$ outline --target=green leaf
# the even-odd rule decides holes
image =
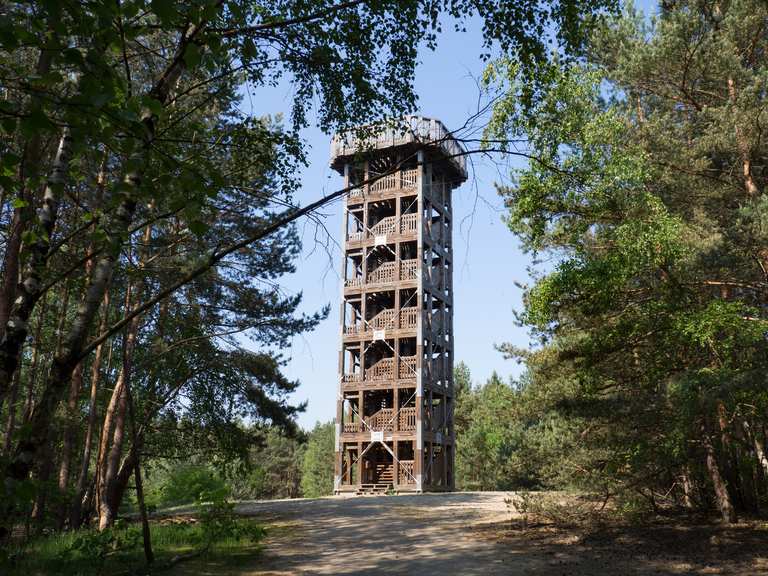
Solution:
[[[209,228],[207,224],[199,220],[194,220],[189,223],[188,227],[191,232],[197,236],[203,236],[207,232]]]
[[[5,167],[15,167],[21,162],[21,158],[17,155],[10,152],[6,152],[0,160],[0,166]]]
[[[36,109],[27,116],[21,120],[21,131],[25,136],[30,137],[51,131],[56,127],[45,114],[40,109]]]
[[[11,206],[15,209],[20,209],[29,206],[29,202],[19,198],[14,198],[11,202]]]
[[[199,47],[195,44],[191,43],[187,45],[184,55],[185,62],[189,68],[193,68],[197,66],[200,62],[201,58],[201,51]]]
[[[17,122],[15,118],[9,118],[7,117],[0,120],[0,125],[5,133],[11,134],[16,131],[17,126]]]
[[[177,14],[175,7],[175,3],[168,0],[151,0],[150,5],[152,10],[158,18],[163,24],[169,24]]]
[[[143,106],[150,110],[153,115],[158,116],[163,112],[163,106],[161,102],[155,99],[148,96],[144,96],[141,101]]]

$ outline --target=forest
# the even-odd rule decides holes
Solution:
[[[478,85],[488,103],[479,134],[454,132],[468,156],[525,159],[525,167],[501,175],[495,190],[504,204],[504,224],[532,261],[517,322],[529,330],[530,347],[499,343],[497,353],[522,366],[521,377],[476,383],[462,361],[454,370],[457,487],[462,490],[569,491],[590,494],[619,517],[640,519],[663,513],[697,514],[726,523],[763,516],[768,506],[768,312],[767,106],[768,6],[756,0],[670,0],[657,5],[654,18],[614,0],[258,0],[37,0],[0,4],[0,567],[22,566],[26,554],[51,534],[71,534],[69,554],[100,555],[124,545],[124,517],[134,520],[147,567],[155,559],[149,534],[157,508],[204,503],[201,541],[262,537],[259,526],[232,517],[231,500],[314,497],[333,492],[333,423],[301,431],[296,418],[307,407],[289,400],[302,384],[285,376],[291,340],[334,318],[330,306],[304,313],[301,294],[285,295],[280,283],[295,270],[303,245],[296,227],[348,193],[347,189],[301,199],[300,168],[308,162],[304,131],[314,122],[328,136],[417,111],[414,77],[420,51],[437,47],[443,27],[481,26],[485,72]],[[292,86],[290,110],[259,109],[259,95],[285,81]],[[245,98],[253,102],[253,115],[242,111]]]

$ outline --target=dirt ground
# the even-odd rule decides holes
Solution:
[[[262,576],[323,574],[474,575],[491,576],[502,575],[551,576],[695,575],[768,576],[768,525],[755,522],[724,528],[714,525],[687,525],[679,523],[660,523],[640,528],[625,527],[586,532],[574,529],[556,529],[550,526],[530,524],[524,530],[507,509],[504,493],[483,492],[260,502],[242,503],[238,509],[241,514],[262,516],[271,528],[263,552],[257,560],[241,566],[237,573]]]

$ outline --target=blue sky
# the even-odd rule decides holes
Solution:
[[[522,368],[516,362],[504,359],[495,348],[496,343],[509,342],[523,347],[529,344],[527,329],[515,326],[514,311],[521,309],[522,290],[516,284],[527,282],[530,257],[522,252],[516,239],[502,222],[503,207],[494,184],[509,176],[509,168],[525,166],[520,161],[510,160],[508,166],[474,157],[469,181],[454,191],[454,304],[455,360],[466,362],[475,382],[485,381],[495,370],[505,379],[519,375]],[[318,421],[328,421],[334,417],[338,377],[340,274],[341,253],[339,248],[342,204],[337,202],[324,210],[323,225],[333,237],[329,246],[326,232],[308,219],[298,223],[304,246],[295,274],[280,282],[285,293],[303,292],[303,310],[309,312],[331,303],[331,314],[314,332],[295,337],[286,355],[292,357],[285,371],[288,377],[300,380],[301,385],[293,401],[308,401],[307,411],[298,418],[301,427],[310,428]],[[464,34],[445,26],[436,51],[422,50],[416,76],[416,91],[419,96],[419,114],[440,119],[450,130],[460,127],[476,108],[478,96],[477,80],[485,67],[480,58],[482,39],[479,22],[472,21]],[[313,127],[303,133],[309,146],[309,166],[301,173],[302,187],[297,199],[303,205],[341,187],[341,179],[328,167],[330,136]],[[283,85],[260,100],[259,109],[272,114],[287,113],[291,105],[291,88]],[[646,9],[651,2],[640,2]]]

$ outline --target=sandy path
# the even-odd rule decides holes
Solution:
[[[403,496],[323,499],[241,503],[237,509],[241,514],[261,516],[276,528],[268,538],[264,552],[255,568],[248,569],[241,574],[268,576],[321,574],[474,575],[578,576],[675,575],[768,576],[768,528],[753,525],[724,529],[714,526],[663,525],[636,530],[605,531],[591,536],[548,529],[508,530],[510,515],[504,502],[505,493],[484,492]]]
[[[239,506],[238,512],[249,514],[266,514],[297,523],[287,536],[269,540],[265,555],[265,574],[398,574],[421,575],[449,574],[486,575],[527,573],[522,566],[512,573],[505,564],[502,546],[492,541],[472,536],[468,526],[508,519],[503,493],[456,493],[413,496],[346,498],[249,503]]]

